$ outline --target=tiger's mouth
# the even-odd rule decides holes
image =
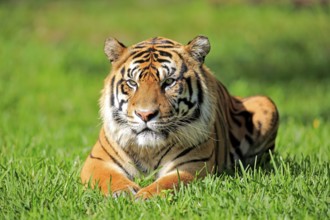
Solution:
[[[140,131],[136,133],[137,135],[144,134],[150,134],[148,133],[152,134],[156,134],[157,132],[153,130],[148,127],[145,128]]]
[[[153,129],[149,127],[146,127],[139,131],[134,131],[137,137],[142,138],[144,137],[148,139],[155,139],[155,140],[160,138],[165,139],[168,137],[168,133],[164,131],[160,130],[153,130]]]

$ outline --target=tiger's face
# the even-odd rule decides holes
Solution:
[[[155,38],[147,40],[127,48],[123,44],[112,38],[107,40],[105,46],[105,52],[112,65],[112,71],[105,81],[104,91],[100,101],[101,109],[101,114],[107,134],[121,146],[158,147],[176,143],[181,143],[195,145],[210,136],[209,127],[213,122],[212,95],[210,88],[212,84],[208,85],[203,66],[204,59],[210,49],[209,40],[205,37],[197,37],[186,45],[182,45],[174,41],[164,38]]]

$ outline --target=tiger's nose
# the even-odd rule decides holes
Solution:
[[[157,109],[153,110],[135,110],[135,114],[141,119],[145,122],[147,122],[154,118],[159,114],[159,110]]]

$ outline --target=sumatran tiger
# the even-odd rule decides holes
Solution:
[[[267,96],[255,96],[244,98],[235,97],[230,95],[224,85],[220,83],[204,64],[204,60],[210,49],[210,44],[208,38],[203,36],[197,36],[186,45],[161,37],[152,38],[128,47],[113,38],[108,38],[105,43],[104,51],[112,65],[111,72],[105,80],[100,103],[100,111],[103,124],[96,143],[84,164],[81,173],[83,183],[98,186],[105,195],[117,196],[123,193],[135,195],[135,197],[144,199],[157,195],[163,195],[163,190],[170,190],[192,181],[196,178],[202,178],[211,173],[220,173],[228,169],[232,169],[239,160],[244,166],[253,165],[263,157],[274,150],[279,118],[276,106]],[[151,172],[155,172],[155,181],[149,185],[142,188],[134,182],[134,178]]]

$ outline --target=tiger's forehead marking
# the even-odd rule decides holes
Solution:
[[[172,56],[171,49],[175,49],[183,46],[177,42],[171,40],[166,38],[160,37],[155,37],[139,43],[135,45],[131,46],[130,61],[131,63],[128,69],[133,71],[128,71],[129,76],[133,78],[138,78],[141,80],[153,78],[157,81],[161,80],[161,76],[169,75],[173,74],[174,67],[172,67]],[[159,71],[160,67],[164,69],[164,71]]]
[[[160,37],[156,37],[154,38],[153,38],[143,41],[132,46],[132,49],[139,49],[148,47],[152,48],[156,47],[165,48],[174,48],[179,46],[183,46],[181,44],[172,40],[166,38]]]

